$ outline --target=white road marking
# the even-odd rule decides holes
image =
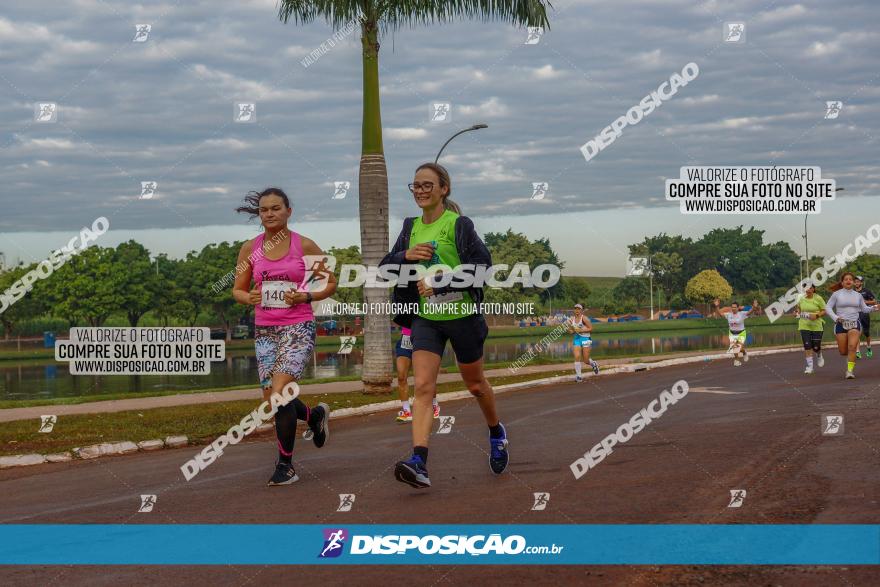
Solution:
[[[748,392],[732,391],[726,390],[720,387],[691,387],[688,393],[702,393],[721,394],[725,395],[736,394],[744,394]]]

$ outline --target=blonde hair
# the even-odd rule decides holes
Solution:
[[[450,210],[459,215],[463,215],[460,206],[455,202],[450,199],[451,191],[451,179],[449,173],[446,168],[438,164],[428,162],[421,165],[415,170],[417,172],[423,169],[429,169],[436,173],[439,179],[441,187],[445,186],[449,189],[443,199],[443,204],[445,209]]]

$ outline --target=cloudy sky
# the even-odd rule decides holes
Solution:
[[[846,190],[810,221],[811,252],[830,254],[880,218],[880,172],[877,167],[880,84],[876,57],[880,50],[876,4],[869,2],[702,2],[650,0],[606,2],[556,0],[550,13],[551,27],[536,44],[525,44],[527,31],[499,23],[462,22],[400,30],[384,36],[381,49],[382,109],[394,236],[401,218],[417,211],[406,188],[418,163],[432,159],[449,134],[481,121],[490,128],[463,135],[450,144],[442,160],[453,174],[454,197],[482,231],[512,229],[548,239],[566,261],[566,274],[619,275],[625,270],[626,245],[662,231],[697,236],[716,226],[755,225],[802,251],[803,216],[685,216],[663,198],[664,179],[677,176],[682,165],[817,165]],[[101,242],[110,245],[132,238],[177,258],[208,243],[252,237],[257,227],[233,211],[246,191],[281,185],[293,198],[296,228],[325,247],[359,244],[356,201],[361,119],[361,62],[357,30],[307,67],[300,62],[334,33],[323,21],[306,26],[279,23],[276,0],[129,3],[121,0],[6,0],[0,20],[0,160],[3,171],[0,249],[8,260],[38,261],[100,215],[109,218],[111,229]],[[698,77],[588,163],[578,148],[690,61],[700,65]],[[58,103],[58,120],[52,124],[33,120],[37,102]],[[256,103],[256,122],[236,123],[233,116],[236,102]],[[724,43],[725,22],[745,22],[745,42]],[[430,103],[451,102],[451,123],[431,122]],[[531,200],[533,182],[549,182],[550,192],[543,200]],[[825,120],[825,101],[843,101],[840,117]],[[351,181],[352,188],[344,199],[333,199],[334,181]],[[152,25],[146,42],[133,42],[136,24]],[[141,199],[141,181],[157,181],[153,198]]]

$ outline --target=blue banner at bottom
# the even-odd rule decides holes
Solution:
[[[355,525],[136,525],[0,525],[0,564],[178,565],[323,564],[482,564],[669,565],[692,564],[763,565],[880,565],[880,525]]]

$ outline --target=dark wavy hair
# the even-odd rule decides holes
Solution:
[[[264,196],[275,195],[281,198],[288,209],[291,209],[290,201],[287,195],[282,189],[274,187],[269,187],[261,192],[253,191],[249,192],[243,199],[245,205],[237,207],[235,212],[249,214],[252,219],[259,216],[259,202]]]
[[[855,274],[849,271],[845,271],[840,277],[838,281],[830,286],[828,289],[833,292],[837,291],[844,288],[843,283],[844,278],[849,275],[855,279]]]

